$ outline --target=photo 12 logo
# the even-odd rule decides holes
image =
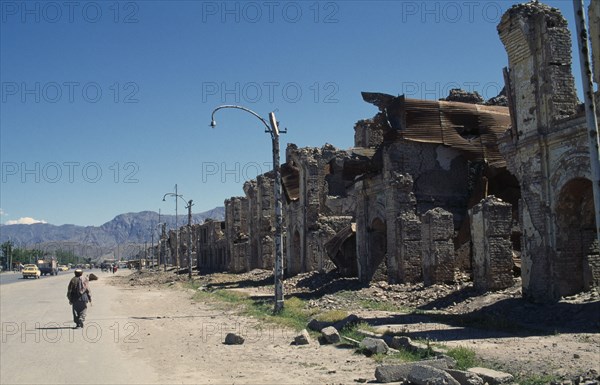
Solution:
[[[237,103],[242,102],[248,104],[262,102],[275,103],[279,102],[292,103],[297,103],[305,100],[315,103],[338,103],[339,85],[335,82],[330,81],[320,82],[313,82],[309,84],[302,84],[298,82],[280,82],[276,81],[254,82],[228,82],[206,81],[202,83],[202,102]]]
[[[216,180],[222,183],[233,182],[238,183],[256,178],[257,175],[261,175],[272,170],[273,170],[273,164],[268,162],[263,163],[255,162],[248,162],[244,163],[236,162],[228,164],[224,162],[219,163],[215,162],[202,162],[201,167],[201,177],[202,183],[206,183],[210,180]]]
[[[259,325],[246,325],[238,322],[230,323],[219,323],[210,322],[206,323],[201,323],[198,328],[201,332],[201,339],[204,344],[213,340],[220,341],[224,341],[230,333],[242,338],[245,343],[255,343],[265,339],[270,342],[274,342],[278,340],[288,341],[294,337],[293,332],[288,329],[278,327],[274,325],[269,326]]]
[[[1,97],[2,103],[71,103],[82,102],[91,104],[100,102],[104,99],[113,103],[139,103],[138,95],[140,87],[136,82],[129,81],[123,82],[115,82],[103,85],[97,82],[92,82],[64,81],[60,82],[54,81],[44,82],[6,81],[1,83]]]
[[[498,96],[505,85],[494,82],[489,82],[483,83],[475,81],[466,81],[464,82],[402,82],[400,94],[410,98],[426,100],[437,100],[444,99],[449,96],[451,90],[458,89],[471,93],[479,93],[482,98],[486,100]]]
[[[254,1],[202,1],[201,19],[203,23],[213,22],[228,23],[246,23],[250,24],[261,23],[274,23],[278,22],[295,24],[303,21],[317,23],[331,24],[339,22],[340,7],[338,2],[304,1],[285,2],[271,1],[258,2]]]
[[[115,343],[139,343],[137,336],[139,331],[139,325],[134,322],[127,322],[123,323],[115,322],[107,327],[102,327],[98,322],[90,322],[86,323],[85,327],[77,330],[73,328],[73,322],[67,322],[60,324],[57,322],[48,322],[44,324],[37,322],[33,324],[12,322],[2,322],[1,329],[1,339],[2,343],[6,343],[10,340],[19,339],[21,343],[50,343],[67,342],[71,343],[78,341],[80,333],[84,342],[95,343],[105,340],[111,341]]]
[[[1,163],[1,177],[2,183],[16,182],[19,183],[58,183],[62,182],[73,183],[78,182],[97,183],[104,179],[110,179],[114,183],[138,183],[139,181],[136,177],[140,169],[138,164],[134,162],[127,162],[123,163],[115,162],[105,167],[97,162],[86,162],[84,163],[75,161],[57,162],[48,162],[44,163],[38,162],[15,162],[7,161]]]
[[[499,23],[501,18],[504,13],[503,5],[499,2],[487,1],[401,1],[401,20],[403,24],[412,21],[424,23],[474,23],[476,22]]]
[[[127,1],[102,1],[98,2],[90,1],[1,1],[0,5],[1,19],[2,23],[34,23],[38,24],[43,23],[51,24],[66,23],[99,23],[104,21],[108,21],[112,23],[133,24],[139,22],[139,6],[137,2]]]

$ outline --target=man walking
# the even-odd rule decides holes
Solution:
[[[74,273],[76,275],[70,281],[68,286],[67,297],[72,307],[73,318],[77,328],[83,328],[87,310],[87,303],[92,301],[88,277],[82,276],[83,272],[81,269],[76,269]]]

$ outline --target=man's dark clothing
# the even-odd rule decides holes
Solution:
[[[72,307],[73,318],[77,327],[83,327],[87,310],[87,303],[91,301],[91,294],[87,280],[87,278],[82,276],[76,276],[71,279],[68,287],[67,296]]]

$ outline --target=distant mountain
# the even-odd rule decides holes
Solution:
[[[123,249],[123,245],[129,246],[136,245],[151,244],[153,229],[155,243],[160,235],[159,214],[152,211],[144,211],[142,212],[121,214],[100,226],[55,225],[44,223],[38,223],[30,225],[0,225],[0,243],[10,240],[19,247],[36,248],[44,250],[69,250],[87,257],[97,258],[115,250]],[[202,213],[192,214],[192,224],[202,223],[207,219],[224,220],[225,212],[224,207],[219,207]],[[175,215],[160,215],[160,223],[166,223],[167,229],[174,229],[176,225],[180,227],[187,224],[187,215],[178,215],[176,221]]]

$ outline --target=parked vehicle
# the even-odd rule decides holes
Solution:
[[[37,279],[41,277],[41,272],[39,268],[34,264],[27,264],[23,267],[22,272],[23,278],[27,278],[32,277]]]
[[[46,275],[48,274],[53,275],[57,275],[59,271],[58,267],[58,263],[55,257],[45,257],[47,258],[38,260],[37,266],[38,266],[40,270],[42,275]]]

